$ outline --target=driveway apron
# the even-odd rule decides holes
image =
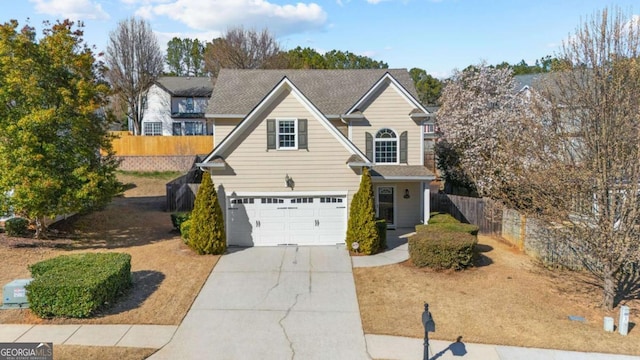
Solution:
[[[222,256],[170,343],[151,357],[153,359],[368,359],[356,295],[350,257],[343,246],[304,247],[284,246],[280,247],[259,247],[232,249],[229,254]]]

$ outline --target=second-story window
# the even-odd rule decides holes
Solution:
[[[398,139],[394,131],[390,129],[380,129],[376,135],[375,140],[375,163],[398,163]]]
[[[186,112],[189,113],[194,112],[194,99],[191,97],[187,98],[186,97],[185,109],[186,107]]]
[[[297,149],[296,134],[296,120],[278,120],[277,125],[277,129],[278,149]]]

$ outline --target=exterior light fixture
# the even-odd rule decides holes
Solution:
[[[295,183],[293,179],[287,174],[286,173],[285,180],[285,187],[291,188],[293,191],[295,184]]]
[[[409,189],[405,189],[404,194],[404,196],[402,196],[406,199],[409,199],[410,197]]]

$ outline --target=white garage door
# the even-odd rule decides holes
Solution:
[[[298,196],[294,197],[286,196],[242,196],[230,197],[227,209],[227,233],[228,245],[245,246],[269,246],[285,244],[310,245],[332,245],[345,242],[347,211],[346,196]]]

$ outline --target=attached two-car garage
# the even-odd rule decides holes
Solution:
[[[271,193],[269,194],[243,194],[239,196],[230,196],[227,200],[226,218],[227,240],[229,246],[270,246],[286,244],[307,245],[334,245],[338,243],[344,243],[347,225],[347,201],[346,195],[327,194],[319,195],[310,195],[298,194],[294,196],[288,193]]]

